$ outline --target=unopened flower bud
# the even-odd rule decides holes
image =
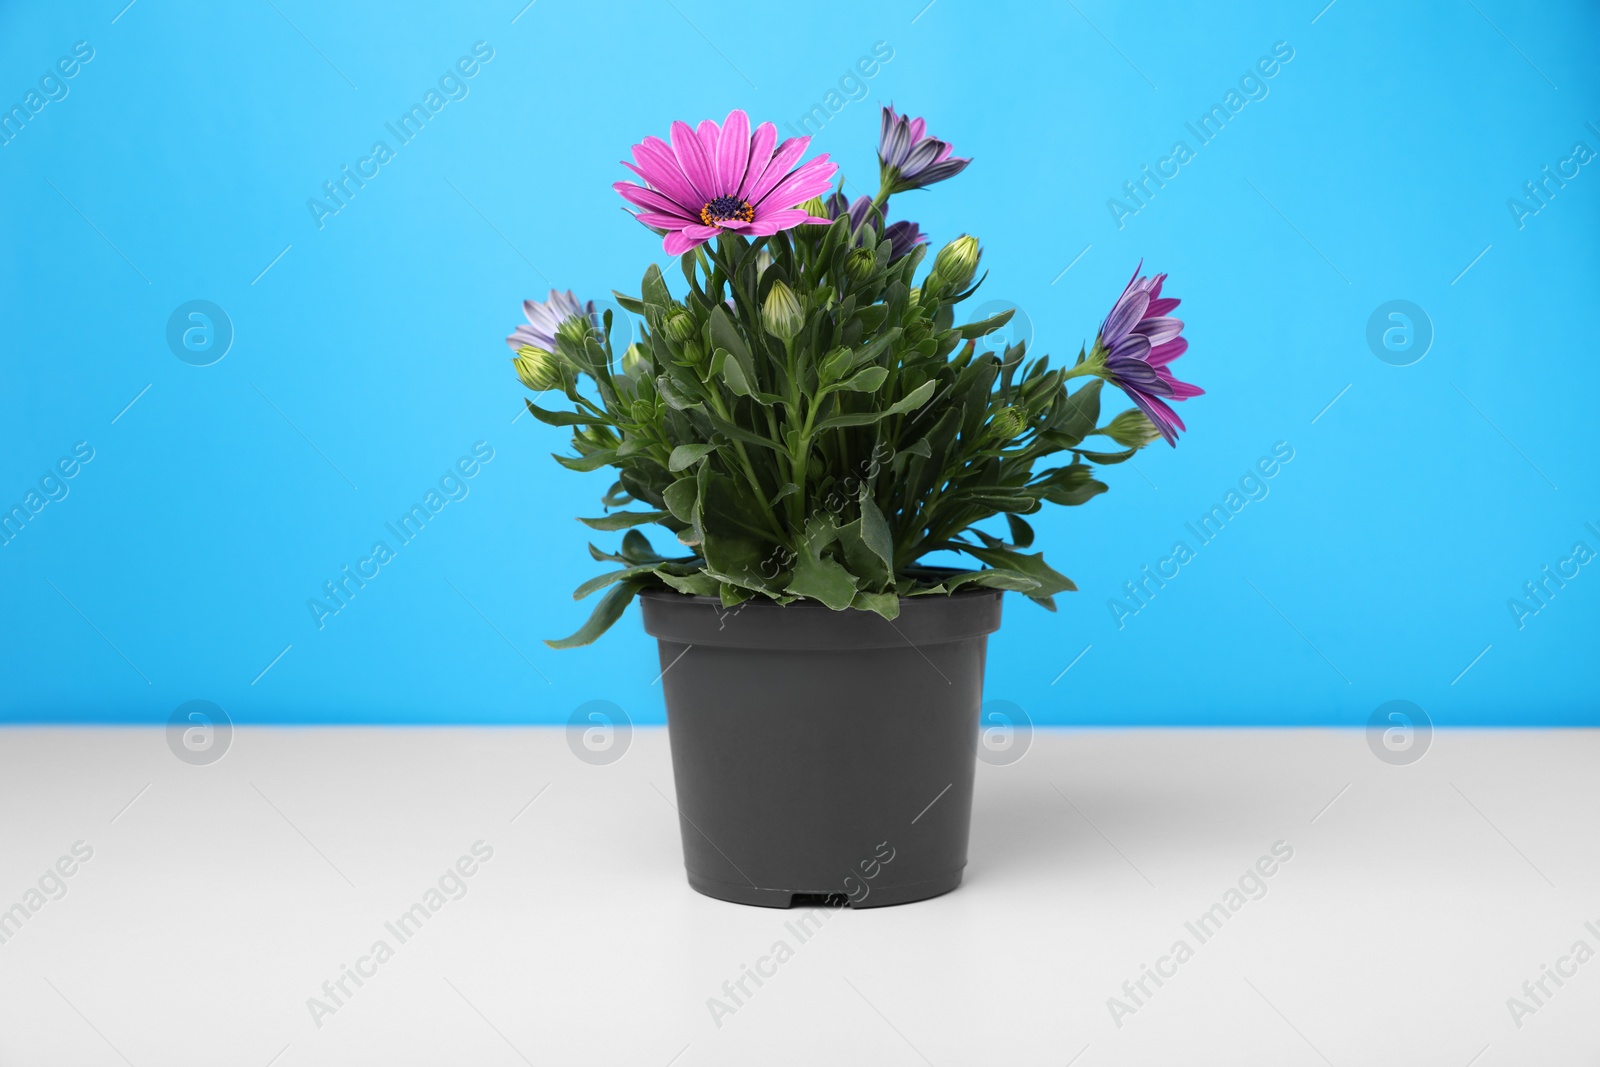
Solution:
[[[829,215],[824,201],[818,197],[814,197],[798,206],[798,207],[812,217],[826,219]]]
[[[933,270],[946,285],[955,290],[964,289],[970,282],[976,272],[980,256],[979,240],[969,235],[963,235],[944,246],[936,256]]]
[[[1012,406],[1008,406],[997,413],[990,422],[991,434],[998,440],[1008,441],[1021,435],[1027,427],[1028,423],[1026,412],[1022,409]]]
[[[1141,448],[1151,443],[1160,436],[1160,432],[1146,415],[1138,409],[1130,409],[1115,417],[1102,432],[1126,448]]]
[[[579,316],[570,316],[562,321],[557,328],[557,337],[568,341],[580,347],[598,332],[591,321],[587,317]]]
[[[663,327],[668,336],[680,344],[688,340],[695,332],[695,327],[693,319],[686,311],[678,310],[667,315],[664,322]]]
[[[859,284],[866,281],[873,274],[876,264],[875,255],[864,248],[856,248],[847,255],[844,265],[845,272],[852,282]]]
[[[802,309],[794,293],[780,280],[775,280],[769,290],[761,311],[761,321],[765,330],[786,343],[792,341],[803,329],[805,321]]]
[[[562,383],[559,357],[547,351],[531,346],[522,346],[512,361],[517,375],[524,386],[536,393],[560,387]]]

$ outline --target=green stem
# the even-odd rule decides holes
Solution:
[[[743,442],[735,438],[732,442],[740,461],[740,467],[749,485],[755,493],[762,513],[776,537],[778,543],[782,544],[785,540],[782,529],[777,523],[768,505],[769,499],[756,474]],[[724,421],[737,424],[716,391],[712,390],[708,394],[713,407]]]
[[[794,511],[796,524],[803,524],[806,513],[806,481],[811,443],[811,435],[817,412],[823,401],[832,390],[828,388],[821,388],[808,407],[799,442],[799,455],[793,458],[794,480],[800,491],[792,496],[798,500]]]

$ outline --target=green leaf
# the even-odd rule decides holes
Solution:
[[[727,354],[722,366],[723,381],[735,395],[748,397],[754,394],[753,387],[740,361],[724,350],[716,354],[721,357]]]
[[[613,295],[619,305],[631,313],[637,315],[645,315],[645,304],[638,298],[613,290]]]
[[[860,502],[861,512],[861,529],[862,539],[867,548],[892,571],[894,564],[894,550],[892,534],[883,515],[872,498],[863,492]]]
[[[1027,491],[1051,503],[1066,506],[1081,505],[1096,495],[1108,491],[1106,484],[1092,478],[1092,468],[1084,464],[1075,463],[1065,467],[1055,468],[1047,472],[1045,477],[1030,484]]]
[[[835,611],[850,607],[856,595],[857,586],[855,577],[840,564],[830,559],[815,558],[803,553],[795,562],[792,578],[786,590],[792,594],[817,600]]]
[[[615,531],[655,522],[665,517],[666,513],[661,511],[639,512],[622,511],[595,518],[581,518],[577,520],[594,529],[604,531]]]
[[[558,454],[552,454],[556,461],[568,469],[580,472],[586,472],[596,470],[613,462],[616,458],[616,451],[608,449],[595,452],[585,456],[575,457],[565,457]]]
[[[798,556],[794,561],[791,579],[785,591],[791,594],[818,600],[835,611],[851,606],[857,591],[857,578],[837,561],[823,557],[821,553],[838,539],[838,531],[830,514],[810,519]]]
[[[769,546],[741,531],[729,531],[715,527],[706,531],[701,548],[704,556],[706,573],[724,583],[756,591],[769,591],[773,586],[772,579],[781,573],[780,556],[774,556]]]
[[[880,588],[892,584],[892,571],[890,563],[880,556],[876,550],[868,545],[863,529],[863,519],[858,519],[838,528],[839,542],[844,552],[846,564],[854,576],[867,586]]]
[[[675,447],[669,457],[668,470],[674,472],[679,472],[697,464],[708,455],[716,451],[719,446],[712,444],[683,444]]]
[[[948,592],[953,592],[966,585],[975,585],[983,587],[1028,593],[1038,590],[1041,586],[1040,582],[1023,574],[1006,570],[989,569],[964,573],[948,580],[945,584]]]
[[[1001,549],[981,548],[959,542],[950,542],[945,546],[955,548],[978,559],[996,569],[1013,572],[1034,580],[1040,584],[1040,595],[1049,596],[1059,592],[1077,590],[1075,584],[1067,577],[1058,573],[1044,562],[1042,553],[1027,554]]]
[[[665,562],[665,558],[656,553],[645,536],[636,529],[628,531],[624,536],[621,549],[622,560],[631,564],[658,563]]]
[[[895,592],[879,593],[860,591],[855,596],[850,606],[855,609],[872,611],[891,621],[898,617],[900,610],[899,597]]]
[[[554,411],[541,408],[524,398],[527,409],[536,419],[548,425],[557,426],[586,425],[615,425],[612,421],[604,417],[580,412]]]
[[[715,346],[728,350],[733,357],[738,360],[744,370],[748,371],[753,369],[752,354],[743,337],[728,314],[724,305],[718,305],[712,311],[710,317],[711,342]]]
[[[852,377],[838,384],[837,388],[845,391],[868,392],[876,391],[888,377],[888,370],[880,366],[873,366],[861,371]]]
[[[681,390],[680,385],[665,374],[656,379],[657,390],[665,403],[674,410],[683,411],[699,407],[700,401],[684,394]]]
[[[1007,513],[1006,517],[1012,538],[1013,546],[1020,549],[1029,547],[1032,543],[1034,538],[1034,532],[1029,524],[1018,515]]]
[[[646,573],[654,572],[655,564],[647,564],[627,568],[599,575],[586,581],[574,590],[573,599],[580,600],[609,585]]]
[[[699,502],[699,488],[694,478],[685,478],[674,482],[663,491],[663,500],[671,514],[682,522],[695,523]]]
[[[1104,465],[1117,464],[1131,459],[1140,449],[1132,448],[1122,451],[1112,453],[1075,449],[1071,450],[1088,462]]]
[[[988,318],[961,326],[957,331],[962,339],[969,340],[983,337],[993,330],[1008,323],[1015,313],[1015,309],[1009,309]]]
[[[853,352],[848,363],[848,367],[857,367],[873,361],[889,346],[900,339],[904,335],[904,331],[897,326],[879,334],[873,341],[863,348]]]
[[[1097,378],[1091,380],[1069,396],[1058,408],[1051,429],[1075,437],[1079,440],[1093,432],[1098,422],[1100,407],[1100,393],[1104,382]]]
[[[673,300],[661,274],[659,267],[652,263],[645,272],[641,288],[643,302],[648,305],[653,305],[663,310],[672,307]]]
[[[698,571],[687,575],[676,575],[659,570],[655,573],[669,586],[681,593],[705,596],[718,596],[721,585],[718,581],[702,571]]]
[[[820,360],[818,367],[818,375],[821,382],[825,384],[836,381],[840,376],[848,370],[852,362],[852,351],[846,347],[836,347]]]
[[[921,407],[932,395],[936,386],[935,381],[928,381],[888,408],[877,412],[855,413],[834,416],[821,420],[814,428],[814,433],[827,429],[849,426],[870,425],[890,416],[903,414]]]
[[[1012,512],[1031,513],[1036,510],[1036,496],[1029,494],[1015,493],[999,490],[989,492],[981,491],[964,494],[960,498],[963,503],[986,508],[996,512]]]
[[[578,631],[567,637],[557,640],[545,640],[548,647],[559,650],[589,645],[614,624],[644,584],[637,581],[623,581],[603,597],[589,618]]]

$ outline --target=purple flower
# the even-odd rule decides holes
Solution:
[[[734,109],[721,126],[708,119],[695,129],[680,121],[671,125],[671,145],[651,136],[632,148],[635,163],[622,162],[647,184],[618,181],[612,188],[642,211],[635,217],[642,223],[663,233],[666,253],[680,256],[724,230],[763,237],[805,223],[826,223],[795,206],[826,191],[837,168],[824,154],[794,168],[809,143],[809,137],[790,138],[774,149],[777,133],[772,123],[762,123],[752,134],[745,111]]]
[[[509,346],[515,352],[527,345],[549,353],[557,351],[556,334],[562,323],[570,319],[580,319],[592,328],[598,329],[599,321],[593,300],[581,305],[573,292],[560,293],[552,289],[545,302],[525,301],[523,307],[527,323],[519,326],[506,339]]]
[[[828,220],[835,220],[848,214],[851,221],[851,239],[857,239],[862,227],[868,223],[869,219],[875,223],[880,212],[873,210],[871,198],[862,195],[853,201],[847,201],[841,192],[835,192],[827,198],[825,204]]]
[[[1102,325],[1092,356],[1101,362],[1101,376],[1123,390],[1151,421],[1169,444],[1175,446],[1177,431],[1187,429],[1166,401],[1179,401],[1205,393],[1202,388],[1176,380],[1168,365],[1187,351],[1187,340],[1180,336],[1184,322],[1167,315],[1181,303],[1178,299],[1160,297],[1166,274],[1140,278],[1142,262]]]
[[[916,245],[927,242],[927,237],[920,230],[917,223],[905,220],[895,222],[883,227],[883,214],[881,209],[874,209],[870,197],[862,196],[853,201],[847,201],[842,194],[836,192],[825,201],[828,217],[835,220],[847,213],[851,220],[851,231],[853,242],[857,243],[863,226],[870,224],[876,232],[882,228],[881,239],[889,240],[891,248],[890,261],[903,257]]]
[[[926,125],[924,119],[898,115],[891,104],[883,108],[881,116],[879,154],[881,184],[892,193],[925,187],[956,175],[970,163],[971,159],[951,156],[952,146],[948,143],[925,135]]]
[[[899,258],[910,252],[913,247],[927,242],[927,236],[921,232],[916,222],[904,220],[889,224],[883,237],[891,243],[891,261]]]

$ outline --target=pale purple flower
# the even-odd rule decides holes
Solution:
[[[926,135],[925,119],[898,115],[891,104],[883,107],[881,115],[879,154],[881,184],[892,193],[925,187],[958,174],[971,162],[970,158],[953,157],[951,144]]]
[[[827,223],[796,206],[826,191],[837,168],[825,154],[794,167],[810,142],[808,137],[789,138],[775,148],[777,128],[765,122],[751,132],[746,112],[734,109],[721,126],[708,119],[695,129],[680,121],[671,125],[671,145],[653,136],[632,147],[635,163],[622,162],[647,184],[618,181],[612,188],[642,211],[635,217],[643,224],[664,233],[664,250],[671,255],[682,255],[724,230],[754,236],[768,236],[803,223]]]
[[[1095,344],[1095,356],[1102,361],[1102,377],[1122,389],[1150,420],[1168,443],[1175,446],[1177,431],[1187,429],[1166,401],[1181,401],[1204,393],[1204,389],[1175,379],[1168,366],[1188,349],[1187,340],[1180,336],[1184,323],[1168,315],[1181,301],[1160,296],[1167,274],[1139,277],[1142,262],[1102,325]]]
[[[572,290],[562,293],[552,289],[544,302],[524,301],[523,308],[527,322],[518,326],[506,340],[513,352],[525,346],[531,346],[551,353],[557,350],[556,338],[557,330],[564,321],[575,318],[582,320],[592,328],[598,329],[600,323],[594,302],[589,301],[581,305]]]

